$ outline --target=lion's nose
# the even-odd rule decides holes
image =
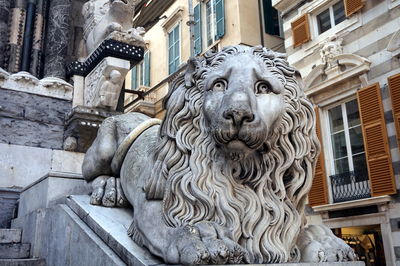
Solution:
[[[228,120],[231,120],[234,124],[234,125],[239,127],[243,125],[244,122],[249,123],[253,121],[254,119],[254,115],[250,110],[242,109],[228,109],[223,112],[223,117]]]

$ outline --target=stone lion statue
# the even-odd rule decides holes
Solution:
[[[92,147],[87,152],[83,166],[83,172],[86,180],[93,183],[92,203],[108,206],[122,206],[126,204],[125,197],[133,207],[133,221],[130,231],[133,239],[167,263],[182,264],[271,263],[307,261],[319,262],[355,260],[355,255],[351,248],[324,226],[306,226],[304,211],[308,193],[311,187],[315,163],[320,147],[315,131],[315,116],[312,105],[305,96],[298,72],[288,64],[283,55],[262,47],[230,46],[219,52],[209,52],[188,62],[186,72],[177,77],[164,101],[166,115],[161,125],[142,114],[130,113],[105,120]]]

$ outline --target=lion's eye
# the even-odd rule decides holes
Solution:
[[[271,85],[269,83],[262,81],[258,82],[257,82],[255,86],[255,93],[258,94],[268,94],[272,92],[273,92]]]
[[[225,90],[227,86],[227,84],[225,80],[218,80],[215,82],[214,83],[212,87],[212,90],[217,91],[225,91]]]

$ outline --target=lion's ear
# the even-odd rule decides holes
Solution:
[[[188,60],[187,65],[186,71],[184,76],[185,84],[186,87],[189,88],[193,86],[195,78],[194,79],[194,74],[197,70],[199,67],[200,63],[200,59],[195,57],[193,57]]]

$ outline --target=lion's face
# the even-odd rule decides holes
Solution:
[[[269,71],[267,66],[260,59],[248,54],[238,54],[238,55],[227,58],[225,62],[210,71],[204,82],[205,90],[203,107],[203,111],[210,131],[217,145],[216,146],[225,153],[230,160],[238,161],[243,159],[257,150],[264,149],[263,145],[282,114],[284,109],[283,84]]]

